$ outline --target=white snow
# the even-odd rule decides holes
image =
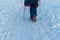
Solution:
[[[32,23],[29,19],[30,15],[29,11],[29,7],[26,7],[25,10],[25,16],[24,13],[24,0],[0,0],[0,40],[60,40],[60,0],[41,0],[41,4],[40,2],[38,9],[37,10],[38,15],[37,18],[37,22],[36,23]]]

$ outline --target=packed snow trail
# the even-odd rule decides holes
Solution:
[[[8,0],[10,1],[6,0],[0,0],[0,40],[60,40],[60,4],[59,6],[60,0],[55,1],[57,0],[44,0],[46,1],[42,0],[41,1],[41,3],[38,8],[37,13],[38,11],[37,22],[36,23],[32,23],[29,19],[29,14],[30,16],[29,11],[29,7],[26,7],[25,12],[25,16],[24,13],[24,0]],[[23,19],[24,16],[24,21]]]

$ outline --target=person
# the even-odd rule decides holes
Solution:
[[[38,4],[38,0],[25,0],[24,3],[24,5],[30,7],[30,20],[35,21],[36,21],[37,17],[36,18],[37,14],[37,10]]]

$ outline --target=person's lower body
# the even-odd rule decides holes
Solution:
[[[30,19],[36,21],[37,11],[37,7],[36,7],[32,4],[31,3],[30,10]]]

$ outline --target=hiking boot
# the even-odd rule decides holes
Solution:
[[[36,15],[33,16],[33,21],[36,21]]]
[[[31,18],[33,19],[29,19],[33,22],[36,22],[36,15],[35,15]]]

